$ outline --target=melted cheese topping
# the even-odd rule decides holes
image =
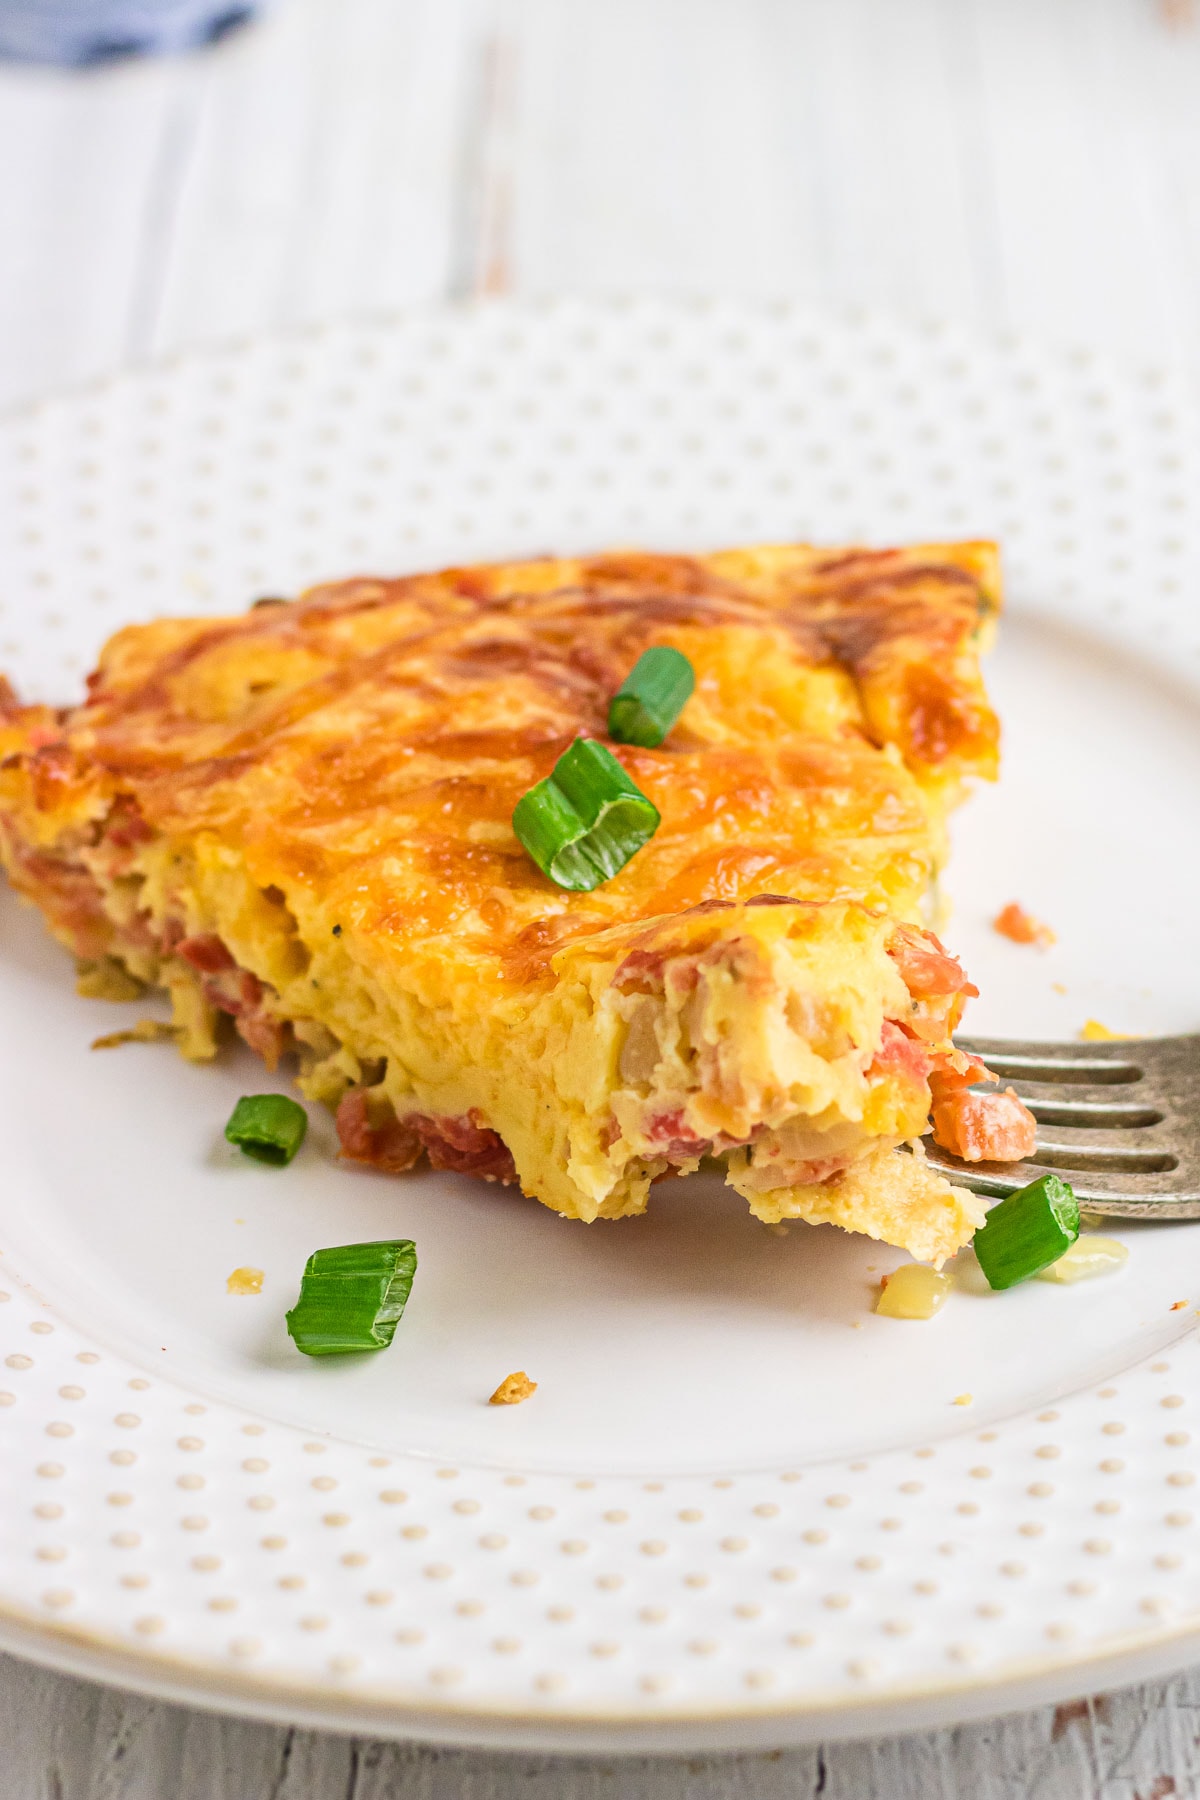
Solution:
[[[891,918],[915,921],[944,854],[944,816],[967,776],[995,774],[998,731],[980,682],[976,655],[999,602],[993,547],[973,544],[877,552],[768,547],[692,559],[631,554],[472,568],[400,580],[347,582],[233,619],[164,620],[116,634],[75,713],[0,707],[0,835],[9,872],[78,955],[169,987],[189,1053],[213,1053],[215,1007],[270,1059],[292,1045],[302,1050],[305,1091],[336,1104],[349,1086],[364,1095],[361,1128],[376,1131],[385,1114],[424,1121],[396,1168],[436,1137],[474,1155],[468,1133],[500,1134],[527,1192],[584,1219],[640,1210],[652,1178],[728,1153],[732,1179],[763,1217],[822,1217],[870,1231],[871,1194],[844,1171],[923,1129],[929,1090],[902,1069],[871,1073],[886,1019],[903,1018],[912,1003],[886,952]],[[589,895],[559,891],[528,859],[510,828],[513,807],[581,731],[603,737],[608,699],[641,651],[670,643],[692,660],[697,689],[664,747],[615,751],[663,816],[659,833],[614,879]],[[874,1185],[889,1241],[954,1247],[971,1207],[923,1236],[915,1214],[945,1212],[946,1185],[925,1171]],[[785,895],[800,905],[749,910],[748,899]]]

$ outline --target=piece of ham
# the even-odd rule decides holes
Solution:
[[[902,1025],[891,1019],[884,1019],[880,1048],[873,1060],[869,1075],[899,1074],[918,1084],[927,1081],[934,1058],[933,1054],[923,1042],[906,1031]]]
[[[342,1155],[389,1173],[398,1173],[411,1168],[421,1155],[422,1143],[407,1122],[398,1121],[389,1106],[379,1123],[372,1123],[368,1095],[365,1089],[353,1089],[345,1094],[337,1109],[336,1124]]]
[[[948,1039],[960,1021],[966,1000],[977,995],[979,991],[968,979],[960,964],[947,952],[934,934],[914,927],[899,925],[888,943],[888,951],[908,990],[913,1004],[910,1016],[902,1023],[907,1033],[934,1045]]]
[[[914,1000],[931,1000],[937,998],[976,997],[979,991],[969,980],[958,961],[948,953],[934,933],[899,924],[888,943],[888,953],[896,964]]]
[[[1050,927],[1030,914],[1016,902],[1011,902],[1004,906],[992,922],[994,931],[1015,943],[1046,948],[1056,943],[1056,935]]]
[[[644,1126],[646,1137],[654,1153],[675,1161],[695,1159],[713,1151],[713,1138],[698,1136],[687,1124],[683,1108],[674,1108],[654,1115],[647,1119]]]
[[[239,968],[232,954],[219,936],[209,933],[181,939],[174,944],[175,953],[201,974],[203,991],[210,1004],[234,1018],[236,1030],[248,1047],[260,1055],[270,1071],[275,1070],[289,1043],[289,1027],[275,1017],[266,1004],[266,990],[262,982],[250,971]]]
[[[211,975],[233,970],[236,966],[235,959],[221,938],[215,934],[208,933],[178,940],[174,951],[200,973]]]
[[[337,1110],[336,1123],[343,1156],[393,1174],[411,1168],[424,1150],[433,1168],[476,1175],[486,1180],[515,1183],[516,1173],[511,1154],[497,1133],[487,1127],[476,1110],[463,1117],[435,1117],[416,1113],[397,1120],[389,1105],[373,1122],[368,1092],[358,1088],[346,1093]]]
[[[932,1117],[934,1142],[966,1162],[1012,1163],[1029,1158],[1036,1147],[1036,1121],[1011,1087],[1000,1091],[983,1092],[957,1084],[943,1088],[935,1078]]]
[[[414,1130],[423,1145],[433,1168],[475,1175],[487,1180],[511,1184],[518,1179],[511,1154],[499,1135],[484,1124],[479,1113],[473,1110],[465,1117],[431,1117],[424,1115],[410,1115],[404,1122]]]

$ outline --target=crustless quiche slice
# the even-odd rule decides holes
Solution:
[[[80,961],[85,992],[147,984],[169,989],[183,1054],[211,1057],[224,1019],[272,1066],[295,1057],[303,1093],[335,1108],[344,1155],[395,1172],[418,1162],[512,1182],[561,1213],[588,1221],[641,1212],[654,1180],[716,1158],[759,1218],[830,1221],[939,1261],[972,1236],[981,1207],[900,1148],[921,1138],[935,1104],[939,1135],[962,1155],[1015,1159],[1030,1150],[1030,1119],[1012,1095],[978,1092],[982,1067],[950,1044],[969,984],[921,919],[945,849],[945,817],[969,777],[995,774],[998,734],[976,659],[999,604],[996,556],[987,543],[877,551],[766,547],[692,558],[629,554],[463,568],[400,580],[348,580],[232,619],[169,619],[119,632],[104,651],[84,705],[65,713],[8,699],[0,713],[0,842],[11,879]],[[538,869],[512,831],[514,806],[581,734],[605,741],[609,697],[649,646],[675,647],[695,669],[695,692],[661,748],[608,745],[662,817],[656,835],[612,878],[588,892],[565,892]]]

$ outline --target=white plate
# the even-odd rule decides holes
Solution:
[[[74,997],[68,961],[6,894],[0,962],[1,1241],[9,1300],[1,1310],[0,1641],[58,1665],[233,1709],[461,1741],[610,1748],[761,1744],[951,1720],[1167,1669],[1200,1652],[1200,1567],[1193,1524],[1200,1226],[1127,1229],[1128,1271],[1072,1290],[1036,1283],[1002,1297],[959,1293],[929,1325],[874,1318],[871,1285],[900,1254],[826,1229],[767,1233],[724,1188],[700,1178],[662,1190],[646,1219],[588,1229],[470,1180],[432,1173],[393,1181],[337,1165],[326,1118],[286,1173],[248,1165],[220,1137],[233,1098],[263,1078],[248,1053],[202,1071],[151,1045],[93,1056],[88,1040],[125,1016]],[[1071,1035],[1087,1017],[1145,1033],[1200,1025],[1194,898],[1200,885],[1200,619],[1194,603],[1198,437],[1193,395],[1171,377],[867,319],[832,321],[788,309],[645,304],[512,307],[340,326],[157,367],[42,406],[0,427],[0,662],[28,695],[72,699],[103,637],[120,624],[166,611],[218,611],[325,576],[629,542],[667,548],[786,538],[886,541],[995,533],[1006,543],[1012,609],[990,677],[1006,726],[1006,776],[960,816],[950,936],[985,992],[970,1021],[978,1032]],[[416,1238],[422,1268],[395,1346],[367,1362],[315,1365],[293,1355],[282,1325],[306,1254],[319,1243],[399,1233]],[[1043,954],[993,935],[987,921],[1011,897],[1052,922],[1060,944]],[[484,1398],[512,1367],[541,1383],[530,1404],[492,1410]],[[261,1297],[228,1297],[224,1278],[238,1264],[267,1272]]]

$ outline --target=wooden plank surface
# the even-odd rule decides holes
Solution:
[[[392,1745],[207,1716],[64,1678],[0,1657],[0,1791],[6,1800],[344,1800],[818,1800],[1192,1800],[1200,1791],[1200,1674],[1171,1684],[934,1734],[738,1757],[573,1760]]]
[[[715,291],[887,308],[1125,351],[1200,357],[1200,29],[1191,0],[392,0],[281,0],[266,21],[201,55],[74,75],[0,66],[0,405],[188,345],[336,314],[488,292]],[[377,1745],[189,1713],[0,1660],[0,1800],[393,1800],[601,1800],[609,1794],[659,1800],[951,1800],[1157,1800],[1200,1795],[1200,1672],[1168,1686],[921,1737],[749,1758],[574,1763]]]

